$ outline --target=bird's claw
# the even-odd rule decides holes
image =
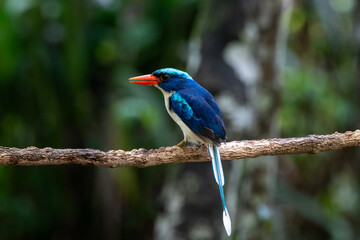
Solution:
[[[181,142],[177,144],[178,147],[183,148],[186,142],[184,141],[186,140],[182,140]]]
[[[190,147],[198,147],[202,145],[201,143],[196,143],[190,142],[183,140],[181,142],[176,145],[181,148]]]

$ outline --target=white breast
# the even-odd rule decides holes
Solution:
[[[154,86],[161,90],[162,94],[163,92],[165,102],[165,106],[167,110],[168,113],[171,117],[180,127],[184,135],[184,138],[186,142],[196,143],[200,143],[200,142],[204,143],[204,141],[195,134],[180,118],[176,113],[169,109],[169,101],[170,97],[175,93],[171,92],[167,92],[160,88],[159,88],[157,84]]]

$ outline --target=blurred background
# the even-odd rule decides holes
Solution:
[[[127,78],[149,73],[159,68],[174,67],[187,71],[214,95],[221,109],[227,130],[228,141],[277,137],[293,137],[355,130],[360,127],[359,61],[360,53],[360,2],[353,0],[275,0],[271,1],[249,0],[156,0],[148,1],[132,0],[71,0],[0,0],[0,145],[12,147],[95,148],[103,150],[115,149],[152,148],[174,145],[182,140],[182,132],[166,113],[161,92],[154,88],[129,84]],[[174,164],[141,169],[133,168],[110,169],[78,166],[0,167],[0,239],[228,239],[222,224],[221,205],[210,162],[202,163]],[[360,148],[349,149],[312,155],[277,156],[224,162],[227,200],[233,223],[233,233],[230,239],[353,239],[360,234]]]

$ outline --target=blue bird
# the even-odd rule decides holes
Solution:
[[[222,142],[225,142],[226,134],[224,125],[219,108],[216,103],[214,97],[204,88],[194,81],[188,73],[172,68],[164,68],[155,71],[151,74],[134,77],[129,79],[131,83],[145,85],[152,85],[156,87],[163,93],[165,101],[165,106],[169,114],[172,118],[180,127],[184,135],[184,140],[178,144],[181,148],[184,144],[196,144],[203,143],[207,145],[208,151],[211,158],[214,177],[219,187],[221,199],[223,207],[223,222],[227,233],[230,237],[231,231],[231,220],[226,206],[224,194],[224,175],[220,157],[219,147]]]

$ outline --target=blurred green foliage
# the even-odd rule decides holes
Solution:
[[[139,73],[139,68],[146,72],[168,64],[180,67],[184,65],[180,51],[175,53],[171,50],[185,48],[196,6],[194,1],[156,1],[151,4],[140,1],[57,1],[9,0],[0,2],[0,142],[1,146],[23,147],[30,146],[64,148],[130,149],[140,147],[155,147],[176,143],[181,136],[168,117],[158,93],[149,88],[128,85],[128,78]],[[97,197],[95,169],[72,167],[42,167],[36,168],[0,167],[0,235],[1,239],[102,238],[101,227],[96,227],[96,215],[102,222],[101,215],[95,214],[101,206],[96,205],[101,197]],[[156,196],[159,192],[150,189],[159,188],[165,168],[139,170],[126,168],[111,171],[120,195],[124,201],[113,208],[123,207],[127,221],[121,229],[122,236],[131,235],[138,224],[144,225],[155,217],[156,205]],[[173,23],[177,21],[177,15],[183,18],[176,31],[171,31]],[[135,234],[142,239],[152,231],[149,226],[149,230]],[[94,235],[93,228],[99,230]]]

